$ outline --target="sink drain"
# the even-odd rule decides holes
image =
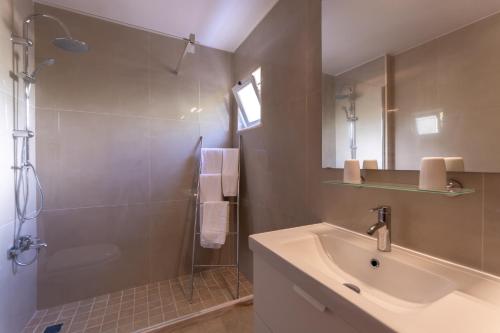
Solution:
[[[353,284],[349,283],[344,283],[343,285],[350,289],[359,294],[361,290],[360,289],[359,287]]]
[[[380,267],[380,263],[378,259],[377,259],[374,258],[370,260],[370,266],[375,269],[376,268]]]

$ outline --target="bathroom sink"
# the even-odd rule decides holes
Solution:
[[[497,332],[500,325],[500,278],[469,268],[407,249],[393,244],[391,252],[379,252],[375,239],[326,223],[312,225],[259,234],[250,236],[250,247],[259,260],[264,260],[283,273],[296,285],[308,295],[335,313],[344,311],[338,304],[349,304],[394,331],[401,332]],[[350,324],[354,326],[358,324],[358,314]]]
[[[409,257],[383,252],[379,252],[370,240],[361,241],[346,237],[350,234],[339,235],[339,232],[319,232],[320,249],[328,259],[330,268],[348,283],[353,284],[365,292],[379,291],[403,301],[423,304],[432,302],[450,293],[456,289],[456,284],[449,279],[426,270],[420,265],[414,265]]]

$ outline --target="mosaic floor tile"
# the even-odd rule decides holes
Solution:
[[[153,283],[112,293],[51,308],[37,311],[28,323],[22,333],[43,333],[46,327],[56,324],[64,324],[60,333],[124,333],[139,332],[148,327],[180,318],[234,300],[236,295],[236,270],[232,268],[221,268],[201,272],[195,275],[194,289],[192,301],[189,300],[191,284],[190,275]],[[240,297],[252,295],[252,284],[240,273]]]

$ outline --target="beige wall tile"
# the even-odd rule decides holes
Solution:
[[[316,52],[321,50],[320,24],[316,21],[321,9],[320,1],[297,1],[280,1],[267,15],[238,49],[235,54],[233,67],[235,78],[242,79],[257,67],[262,66],[262,128],[242,132],[243,151],[242,156],[242,199],[241,218],[242,232],[244,239],[241,252],[243,269],[247,275],[251,275],[251,255],[248,251],[246,238],[248,234],[272,230],[310,223],[310,210],[307,206],[308,180],[308,113],[313,111],[308,103],[308,91],[320,90],[320,83],[315,83],[314,77],[318,76],[321,82],[321,72],[315,73],[321,60]]]
[[[40,218],[39,225],[40,236],[51,246],[41,255],[39,262],[38,283],[39,292],[38,303],[39,308],[45,308],[59,304],[79,300],[138,285],[148,283],[148,277],[147,271],[149,266],[147,243],[149,239],[149,210],[147,205],[126,206],[73,209],[45,212]]]
[[[485,198],[484,207],[484,246],[483,269],[486,271],[496,275],[500,275],[500,260],[498,255],[500,248],[500,186],[500,174],[486,174],[484,177],[484,194]]]
[[[69,54],[54,48],[49,41],[60,33],[57,26],[45,21],[37,24],[37,59],[54,57],[57,64],[44,70],[39,77],[37,94],[38,150],[40,175],[46,194],[46,204],[39,230],[51,248],[41,259],[39,282],[40,289],[39,306],[57,304],[144,283],[173,277],[186,270],[183,259],[190,255],[192,233],[188,240],[177,236],[189,233],[192,225],[190,200],[196,173],[199,136],[204,135],[206,146],[228,146],[230,142],[229,109],[229,89],[232,79],[231,68],[232,54],[197,45],[195,54],[188,54],[178,75],[172,73],[183,50],[183,41],[143,31],[37,4],[37,10],[55,15],[65,22],[75,37],[89,43],[90,51],[84,54]],[[118,246],[121,256],[105,265],[96,263],[79,265],[66,271],[54,273],[51,267],[61,265],[76,248],[85,247],[91,250],[99,244]],[[191,112],[192,107],[201,107],[203,112]],[[91,262],[98,254],[89,254]]]
[[[56,209],[147,202],[149,198],[149,148],[149,124],[147,118],[115,117],[108,115],[78,112],[56,112],[39,109],[37,113],[39,120],[38,162],[41,179],[45,187],[46,197],[45,209]]]

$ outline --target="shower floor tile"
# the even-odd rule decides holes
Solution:
[[[236,291],[236,270],[232,268],[221,268],[200,272],[195,275],[195,285],[192,302],[189,301],[190,281],[190,275],[153,283],[59,306],[48,309],[37,311],[24,329],[22,333],[43,333],[46,327],[56,324],[63,324],[61,333],[114,333],[121,332],[126,333],[137,332],[155,325],[195,314],[200,311],[234,300]],[[252,294],[252,284],[240,273],[240,298]]]

